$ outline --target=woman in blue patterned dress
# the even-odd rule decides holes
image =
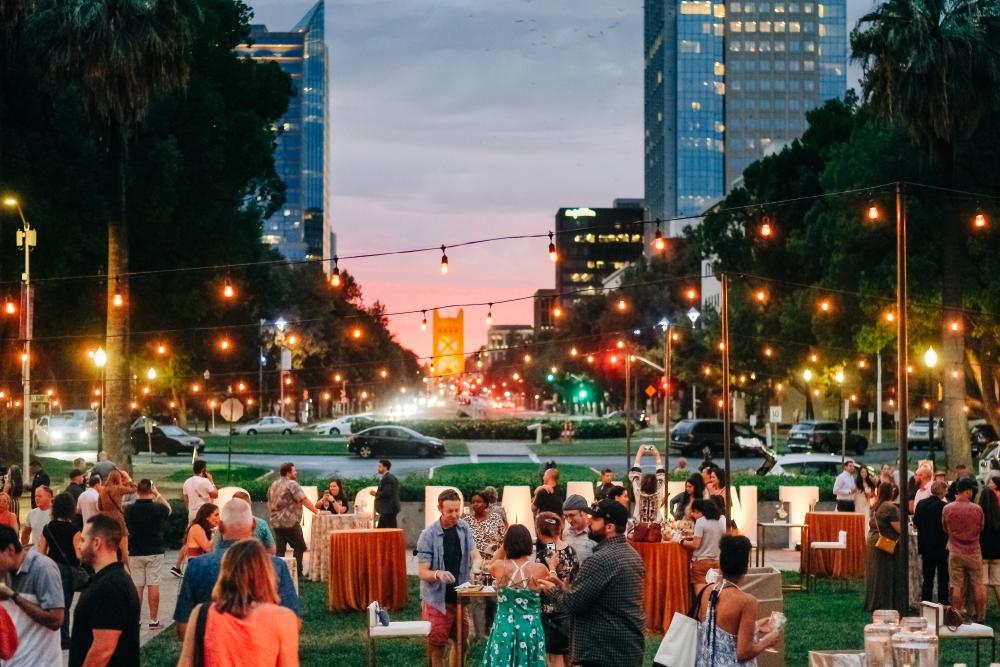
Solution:
[[[498,608],[483,658],[482,667],[545,667],[546,661],[545,640],[541,622],[541,608],[537,582],[549,575],[548,568],[534,561],[533,543],[528,529],[522,525],[516,524],[509,528],[503,543],[504,559],[495,560],[489,570],[495,579],[498,597]]]

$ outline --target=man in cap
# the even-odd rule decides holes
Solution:
[[[626,667],[640,667],[643,661],[645,617],[643,603],[644,566],[641,557],[626,540],[625,535],[629,514],[625,507],[613,500],[602,500],[583,511],[591,517],[589,532],[596,545],[592,555],[584,561],[576,578],[567,591],[551,580],[544,580],[539,584],[552,595],[557,609],[572,615],[571,664],[583,667],[594,667],[611,664]]]
[[[590,518],[587,512],[589,505],[584,497],[578,494],[572,494],[563,504],[563,517],[565,521],[565,526],[562,539],[574,548],[579,563],[582,563],[591,556],[596,545],[589,535]]]
[[[978,488],[977,482],[970,477],[961,477],[955,483],[956,500],[942,509],[942,526],[947,534],[948,566],[952,607],[965,614],[967,603],[971,601],[966,597],[970,591],[977,621],[982,622],[985,617],[986,588],[982,578],[982,557],[980,545],[980,536],[985,524],[984,511],[972,501]]]

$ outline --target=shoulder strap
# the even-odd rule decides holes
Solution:
[[[701,603],[705,591],[712,586],[706,584],[698,593],[692,602],[687,615],[692,618],[697,619],[697,614],[700,609]]]
[[[48,543],[52,544],[59,552],[65,564],[70,565],[69,560],[66,556],[65,552],[56,540],[49,529],[51,524],[46,524],[43,528],[42,535],[46,537]]]
[[[205,603],[200,605],[197,613],[195,627],[195,633],[193,651],[193,663],[194,667],[205,667],[205,656],[204,652],[205,646],[205,638],[208,614],[210,603]]]

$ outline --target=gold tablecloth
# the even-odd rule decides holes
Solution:
[[[645,568],[644,605],[647,631],[663,634],[669,626],[675,611],[686,614],[690,605],[690,577],[689,572],[690,552],[679,544],[672,542],[649,543],[645,542],[630,542],[643,559]]]
[[[378,601],[380,606],[389,610],[401,609],[407,605],[408,597],[404,533],[402,529],[366,529],[362,530],[342,530],[329,533],[330,552],[329,607],[332,611],[363,610],[373,601]]]
[[[330,543],[329,534],[334,531],[350,530],[367,528],[371,526],[372,515],[367,513],[350,513],[341,515],[331,514],[318,514],[313,517],[311,531],[310,554],[310,564],[307,578],[312,581],[328,581],[330,563],[329,552]]]
[[[800,557],[804,561],[808,556],[812,558],[808,571],[819,576],[828,576],[848,578],[856,578],[865,576],[867,552],[866,540],[867,532],[866,518],[864,514],[849,512],[808,512],[804,521],[809,525],[808,536]],[[847,530],[847,548],[838,555],[832,550],[812,550],[810,546],[812,542],[837,542],[840,530]]]

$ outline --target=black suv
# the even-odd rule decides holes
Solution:
[[[706,448],[713,454],[723,454],[723,421],[719,419],[685,419],[678,422],[671,431],[671,448],[679,450],[685,456],[700,456]],[[731,423],[731,441],[732,453],[747,455],[765,455],[766,448],[763,438],[752,431],[747,424]]]
[[[806,452],[811,451],[836,453],[840,452],[842,443],[842,434],[840,424],[833,421],[803,420],[792,426],[789,432],[787,443],[790,450],[794,452]],[[847,432],[846,449],[858,455],[863,455],[868,447],[868,442],[866,438],[855,433]]]

